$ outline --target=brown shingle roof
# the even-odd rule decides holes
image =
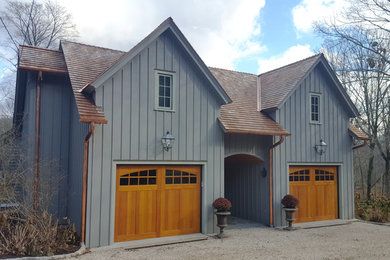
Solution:
[[[58,73],[68,73],[63,54],[61,51],[46,49],[37,47],[21,45],[19,48],[19,60],[18,67],[19,69],[40,71]]]
[[[318,54],[299,61],[282,67],[262,74],[260,75],[261,81],[261,101],[262,109],[267,110],[265,109],[277,108],[285,99],[303,78],[309,70],[320,58],[323,54]]]
[[[370,138],[354,125],[352,124],[350,124],[349,127],[349,131],[357,138],[361,140],[371,140],[371,138]]]
[[[257,89],[257,75],[214,68],[209,68],[212,73],[230,97],[233,102],[222,106],[219,120],[225,129],[226,132],[245,133],[268,135],[291,135],[284,128],[261,112],[257,111],[257,101],[256,97]]]
[[[67,41],[62,41],[61,45],[64,55],[76,101],[80,117],[80,121],[85,122],[89,122],[93,121],[99,123],[106,123],[103,110],[95,105],[92,100],[89,99],[79,91],[85,86],[94,80],[106,70],[112,66],[126,52],[104,48]]]

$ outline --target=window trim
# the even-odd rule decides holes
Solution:
[[[322,104],[322,94],[320,93],[315,93],[313,92],[309,94],[309,120],[310,124],[322,124]],[[319,98],[318,113],[319,120],[318,121],[312,120],[312,97],[314,96]]]
[[[159,70],[155,69],[155,105],[154,109],[157,111],[175,112],[175,102],[176,82],[176,73],[171,71]],[[171,76],[172,81],[171,88],[171,106],[170,108],[164,107],[160,107],[159,104],[159,75],[162,75]]]

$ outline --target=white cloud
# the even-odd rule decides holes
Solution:
[[[262,52],[265,47],[254,41],[253,37],[260,33],[260,28],[258,22],[258,17],[265,4],[265,0],[217,0],[213,1],[203,0],[192,0],[188,1],[176,0],[159,1],[149,0],[113,0],[109,1],[103,0],[69,0],[61,2],[73,15],[74,21],[77,25],[80,33],[80,41],[86,43],[117,49],[128,50],[141,40],[165,19],[171,16],[202,58],[207,65],[233,69],[238,59]]]
[[[258,61],[259,69],[258,73],[263,73],[280,67],[308,57],[314,55],[314,54],[310,49],[310,45],[295,45],[297,46],[293,46],[288,49],[283,53],[279,55],[273,56],[267,59],[259,59]]]
[[[297,30],[303,32],[309,32],[312,28],[313,22],[318,21],[336,18],[338,13],[339,13],[349,5],[347,0],[302,0],[301,3],[296,6],[292,9],[293,21],[295,26]]]

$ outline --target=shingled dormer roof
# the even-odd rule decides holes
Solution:
[[[225,132],[234,133],[245,133],[265,135],[290,135],[287,130],[264,114],[257,110],[257,100],[256,96],[257,90],[257,75],[215,68],[209,68],[213,75],[218,80],[232,100],[233,102],[222,106],[219,120],[223,127]]]
[[[103,110],[95,105],[94,102],[85,95],[81,93],[81,89],[99,76],[106,70],[118,61],[126,52],[104,48],[83,44],[67,41],[62,41],[59,48],[63,50],[64,56],[77,106],[81,122],[86,122],[107,123],[106,119],[105,119]]]

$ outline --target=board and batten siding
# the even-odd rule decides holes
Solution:
[[[269,225],[269,148],[272,144],[272,136],[265,136],[245,134],[225,134],[225,187],[225,197],[231,200],[233,206],[232,211],[232,215],[238,217],[247,219]],[[246,162],[229,162],[227,158],[230,156],[240,154],[254,156],[264,161],[260,163]],[[264,178],[262,172],[265,167],[267,174]]]
[[[83,161],[83,142],[89,131],[89,123],[80,122],[79,114],[73,93],[70,102],[70,114],[69,137],[69,153],[68,176],[68,184],[67,197],[69,202],[72,202],[67,204],[67,215],[74,224],[75,224],[77,232],[80,233],[81,229],[81,215],[82,207],[81,209],[82,189]]]
[[[284,214],[280,200],[289,192],[288,169],[289,165],[294,165],[294,163],[314,165],[334,165],[338,166],[338,182],[339,218],[344,219],[350,219],[354,217],[354,188],[353,169],[352,138],[349,134],[348,130],[349,124],[349,117],[344,102],[336,91],[334,85],[325,74],[326,73],[322,67],[318,64],[307,76],[282,106],[281,109],[270,114],[272,118],[290,132],[292,136],[286,137],[285,142],[275,148],[273,153],[274,159],[273,163],[274,185],[274,226],[286,225]],[[310,123],[310,93],[321,93],[321,105],[320,124],[314,124]],[[315,152],[314,146],[319,143],[322,138],[328,145],[326,153],[321,155]],[[275,137],[274,142],[278,141],[279,137]]]
[[[216,232],[212,205],[213,200],[224,195],[224,147],[223,132],[218,124],[217,120],[222,102],[200,73],[189,61],[189,57],[169,33],[165,32],[161,35],[104,83],[96,88],[95,99],[96,105],[103,108],[108,124],[104,125],[97,125],[89,145],[89,164],[88,177],[86,242],[88,247],[95,247],[107,245],[113,243],[113,224],[114,214],[110,214],[115,206],[113,184],[116,173],[114,166],[116,162],[125,162],[129,163],[143,161],[147,163],[166,162],[203,162],[205,166],[202,173],[202,188],[205,195],[202,199],[202,213],[206,219],[202,224],[202,231],[208,233]],[[174,112],[155,111],[155,69],[175,72],[176,83],[174,91]],[[167,152],[163,151],[161,140],[168,130],[176,137],[173,148]]]
[[[68,162],[70,111],[69,106],[72,94],[69,79],[65,76],[61,76],[43,73],[43,80],[41,84],[40,101],[40,128],[39,151],[41,191],[46,194],[50,194],[50,204],[48,208],[51,213],[60,218],[67,216],[67,212],[68,172]],[[25,148],[29,168],[33,169],[35,150],[36,103],[37,83],[38,73],[29,71],[27,73],[24,111],[22,133],[22,142]],[[32,169],[29,175],[34,174]]]

